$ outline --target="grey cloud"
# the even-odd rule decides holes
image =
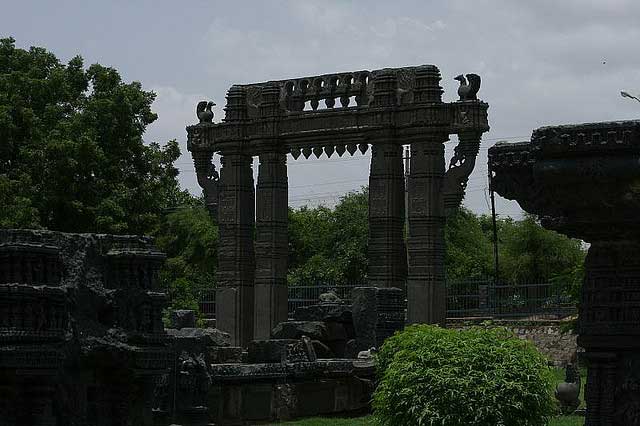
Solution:
[[[176,138],[185,146],[185,125],[195,121],[192,104],[199,98],[212,98],[217,102],[216,117],[221,119],[226,89],[232,84],[349,70],[433,63],[441,68],[446,101],[454,100],[457,86],[452,77],[464,71],[481,73],[484,83],[479,95],[490,104],[491,131],[487,136],[469,185],[469,192],[465,204],[477,212],[488,213],[484,190],[486,183],[486,148],[500,138],[525,140],[534,128],[548,124],[638,117],[639,104],[620,98],[619,90],[640,93],[640,55],[636,54],[640,30],[640,3],[636,0],[449,0],[445,2],[419,0],[333,1],[278,0],[274,1],[196,1],[187,3],[146,1],[126,3],[91,3],[76,1],[42,3],[12,2],[0,18],[0,28],[17,38],[19,45],[42,44],[66,59],[80,52],[91,62],[99,61],[118,68],[126,78],[140,80],[148,88],[157,88],[159,121],[150,128],[147,139],[160,141]],[[366,159],[340,163],[327,161],[319,165],[290,165],[290,198],[298,203],[306,197],[317,203],[323,193],[338,194],[366,183],[368,163]],[[197,193],[188,153],[180,159],[183,183]],[[500,199],[499,211],[503,214],[519,215],[518,206]],[[450,157],[454,141],[446,145]]]

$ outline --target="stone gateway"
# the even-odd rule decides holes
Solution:
[[[251,339],[268,339],[271,329],[287,318],[287,219],[288,197],[287,154],[293,158],[364,153],[371,147],[369,187],[369,259],[368,284],[375,287],[398,288],[406,292],[408,303],[408,322],[443,323],[445,318],[444,255],[444,225],[447,212],[459,206],[478,152],[482,133],[488,131],[487,104],[476,99],[481,78],[468,73],[469,83],[461,81],[460,101],[443,103],[439,68],[431,65],[338,73],[244,85],[234,85],[228,90],[224,121],[215,124],[205,102],[199,104],[199,123],[188,127],[188,148],[192,154],[199,183],[203,188],[209,209],[219,225],[219,248],[216,303],[217,327],[231,335],[234,344],[245,346]],[[405,186],[402,145],[410,145],[411,157],[408,183],[408,207],[409,227],[406,247],[403,234],[405,219]],[[459,141],[449,168],[445,166],[444,145],[451,134],[457,134]],[[252,163],[254,155],[260,162],[255,190]],[[214,155],[219,155],[222,167],[218,175],[212,161]]]

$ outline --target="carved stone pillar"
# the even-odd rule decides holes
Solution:
[[[217,276],[218,287],[216,291],[216,310],[217,328],[230,334],[234,345],[243,346],[253,338],[254,314],[254,272],[255,268],[253,234],[255,215],[252,157],[247,155],[236,153],[223,154],[220,181],[219,209],[218,213],[219,225],[218,267]]]
[[[410,174],[408,182],[409,212],[408,255],[408,265],[407,294],[408,304],[407,319],[409,323],[443,323],[446,316],[446,298],[444,264],[445,248],[444,235],[445,215],[442,189],[445,170],[443,142],[447,141],[448,135],[430,135],[426,140],[411,143],[411,153]]]
[[[640,426],[640,419],[637,415],[640,409],[640,332],[638,326],[640,307],[639,289],[640,285],[640,243],[632,241],[604,242],[598,241],[591,244],[585,263],[585,276],[580,307],[578,344],[584,348],[588,367],[588,373],[585,396],[588,408],[585,426]]]
[[[395,287],[405,290],[406,270],[406,254],[403,231],[405,219],[404,214],[405,195],[404,184],[404,169],[402,161],[402,146],[389,142],[372,144],[372,153],[369,183],[369,242],[368,246],[369,256],[368,281],[370,286],[379,287]]]
[[[287,267],[288,245],[288,184],[286,158],[286,153],[266,153],[260,155],[260,161],[256,191],[256,241],[255,245],[256,253],[255,298],[254,339],[269,339],[271,330],[278,324],[287,320]]]

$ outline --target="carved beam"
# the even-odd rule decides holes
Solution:
[[[469,177],[474,168],[481,140],[481,132],[468,132],[458,134],[459,141],[454,150],[454,154],[450,162],[449,168],[445,174],[443,186],[444,207],[446,216],[449,216],[458,209],[464,197]]]
[[[212,161],[213,155],[213,151],[209,150],[199,150],[192,153],[198,184],[203,189],[206,207],[214,221],[217,221],[218,216],[219,190],[219,175]]]

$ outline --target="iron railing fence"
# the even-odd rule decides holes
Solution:
[[[319,284],[317,285],[293,286],[288,286],[288,314],[289,318],[293,318],[293,315],[296,309],[305,306],[313,305],[318,303],[320,295],[327,292],[332,291],[345,303],[350,304],[352,296],[351,293],[354,287],[364,286],[361,284]]]
[[[561,319],[577,313],[577,305],[566,290],[556,283],[544,282],[524,282],[516,284],[504,283],[496,283],[492,278],[454,281],[447,282],[447,318],[458,318],[483,317],[498,319]]]
[[[447,281],[447,318],[474,318],[483,317],[497,319],[559,319],[578,313],[576,304],[562,287],[548,282],[525,282],[518,284],[507,284],[495,283],[492,278]],[[288,287],[288,315],[290,319],[297,308],[318,303],[321,294],[332,290],[346,303],[351,303],[351,292],[354,287],[365,285],[360,283],[348,284],[318,283],[313,285],[296,285]],[[199,296],[200,311],[205,318],[215,318],[215,289],[202,290]]]
[[[201,290],[199,296],[199,306],[200,312],[205,318],[212,319],[216,318],[216,288],[208,288],[210,289]]]

